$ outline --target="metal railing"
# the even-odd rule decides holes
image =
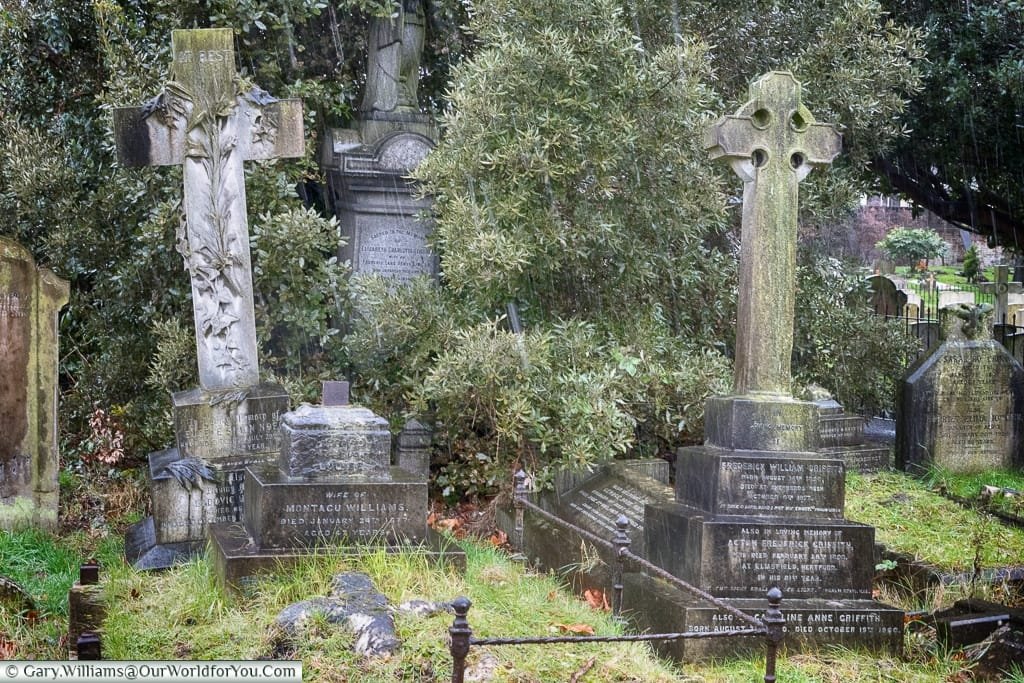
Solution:
[[[784,636],[785,620],[780,609],[782,593],[776,586],[767,591],[768,607],[761,619],[746,613],[677,577],[630,551],[630,541],[627,531],[630,522],[623,514],[618,517],[612,539],[605,539],[546,511],[527,499],[524,471],[516,474],[514,501],[515,518],[512,544],[515,549],[523,549],[524,515],[527,509],[555,525],[575,533],[592,543],[612,551],[616,559],[612,585],[613,594],[612,609],[615,616],[620,616],[623,604],[624,578],[627,562],[652,574],[734,616],[750,627],[725,630],[607,636],[536,636],[475,638],[468,620],[468,613],[472,603],[467,597],[458,597],[451,603],[456,616],[449,630],[451,639],[450,650],[453,660],[452,683],[464,683],[466,660],[472,646],[539,645],[589,643],[660,641],[725,638],[743,636],[765,636],[766,653],[764,683],[776,682],[776,661],[779,646]]]

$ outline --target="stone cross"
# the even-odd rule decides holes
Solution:
[[[259,380],[243,161],[303,156],[302,104],[297,100],[278,100],[256,87],[244,93],[235,68],[232,29],[174,30],[172,37],[173,61],[170,78],[161,94],[141,107],[118,108],[114,113],[114,126],[120,164],[130,167],[152,165],[183,165],[186,234],[179,233],[178,246],[191,278],[201,388],[215,392],[254,386]]]
[[[705,146],[713,158],[725,158],[744,182],[734,386],[735,395],[761,394],[790,396],[795,291],[798,185],[814,167],[828,165],[840,151],[842,135],[830,124],[817,123],[800,99],[800,85],[790,72],[768,72],[750,85],[749,100],[735,114],[722,117],[706,131]]]

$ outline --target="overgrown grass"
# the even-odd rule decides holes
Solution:
[[[950,495],[973,502],[982,503],[1002,512],[1024,517],[1024,472],[1004,470],[993,470],[977,473],[954,473],[939,467],[928,472],[924,480],[932,487],[946,492]],[[998,493],[983,498],[982,494],[986,486],[998,487],[1014,492],[1009,496]]]
[[[416,598],[445,602],[461,594],[472,595],[471,623],[477,635],[526,635],[559,632],[558,624],[587,624],[600,634],[618,633],[621,629],[607,613],[597,611],[566,593],[554,578],[531,574],[493,549],[471,543],[466,545],[468,567],[465,575],[435,567],[418,555],[394,555],[368,549],[357,558],[328,552],[262,582],[247,596],[227,599],[218,590],[208,561],[202,559],[160,575],[139,573],[123,565],[112,572],[104,590],[111,609],[105,625],[104,646],[107,656],[122,659],[251,659],[272,656],[277,635],[273,619],[289,603],[327,594],[332,577],[340,571],[365,571],[393,604]],[[294,645],[294,656],[303,661],[307,679],[321,681],[385,681],[444,680],[452,671],[446,638],[452,615],[443,614],[429,618],[399,617],[396,624],[403,644],[400,656],[384,660],[363,660],[351,654],[352,635],[342,628],[312,619]],[[610,648],[593,645],[558,649],[558,656],[540,648],[473,648],[470,665],[493,656],[501,680],[567,680],[593,656],[600,660],[592,681],[675,681],[678,672],[660,662],[643,645],[617,645]]]
[[[1024,557],[1024,530],[1006,526],[992,516],[971,511],[931,490],[927,482],[900,473],[887,472],[863,476],[847,473],[846,518],[875,526],[877,540],[896,552],[906,553],[943,571],[962,572],[973,570],[976,557],[983,568],[1019,565]]]
[[[119,544],[111,540],[102,545],[102,586],[109,613],[103,629],[105,659],[252,659],[272,656],[280,636],[273,625],[274,617],[289,603],[327,594],[334,574],[348,570],[365,571],[393,604],[415,598],[446,601],[460,594],[472,597],[470,620],[476,636],[538,635],[559,632],[559,625],[589,624],[597,634],[619,633],[621,628],[606,612],[599,611],[566,592],[557,577],[533,574],[488,544],[464,541],[468,562],[466,574],[440,568],[415,555],[392,555],[369,549],[356,556],[326,551],[293,569],[265,579],[244,596],[226,597],[218,590],[209,561],[201,559],[163,573],[139,573],[121,560]],[[715,664],[675,665],[658,660],[645,644],[473,647],[470,667],[491,663],[494,681],[541,682],[571,680],[574,674],[586,670],[579,680],[597,683],[617,681],[738,683],[760,680],[764,673],[763,655]],[[308,622],[289,655],[303,662],[304,680],[330,682],[447,681],[452,671],[446,636],[452,617],[444,614],[426,618],[398,616],[397,626],[402,645],[396,657],[363,661],[351,654],[352,636],[346,629],[315,619]],[[963,667],[960,661],[915,642],[911,634],[904,659],[829,647],[817,653],[784,655],[780,661],[779,680],[787,683],[885,681],[943,681]],[[66,659],[66,606],[33,625],[0,614],[0,644],[15,642],[11,657],[26,659]],[[24,575],[41,573],[44,565],[76,567],[81,559],[71,543],[66,556],[55,547],[63,544],[41,533],[4,535],[5,548],[26,551],[21,563]]]

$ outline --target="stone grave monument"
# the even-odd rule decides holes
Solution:
[[[0,237],[0,435],[0,529],[11,530],[29,526],[51,529],[57,525],[59,456],[57,435],[58,371],[58,312],[69,301],[69,284],[49,271],[36,265],[29,251],[14,241]]]
[[[963,472],[1024,466],[1024,426],[1021,421],[1024,408],[1024,367],[998,342],[991,338],[992,306],[966,305],[940,310],[941,343],[910,366],[898,390],[896,418],[896,466],[901,469],[921,472],[932,466]]]
[[[843,461],[847,469],[862,473],[875,472],[888,468],[891,460],[891,448],[889,444],[865,437],[866,418],[860,415],[846,413],[842,405],[833,399],[815,401],[818,411],[819,443],[819,452],[825,457]]]
[[[438,535],[427,527],[427,479],[391,464],[391,436],[387,421],[365,408],[348,404],[348,382],[325,382],[324,405],[304,404],[283,416],[277,462],[248,467],[245,476],[245,513],[243,522],[219,522],[209,526],[214,565],[222,587],[238,587],[260,572],[267,572],[325,546],[340,544],[380,544],[389,547],[416,546],[426,553],[464,567],[465,557],[459,550],[445,547]]]
[[[706,145],[713,158],[727,160],[744,182],[737,338],[732,395],[712,397],[706,402],[704,446],[679,449],[674,502],[646,505],[644,531],[648,559],[676,576],[748,613],[763,613],[769,588],[781,588],[789,648],[809,643],[839,643],[896,651],[902,645],[903,613],[871,600],[874,565],[874,529],[843,519],[845,463],[819,452],[818,405],[792,397],[790,360],[793,334],[798,194],[799,183],[813,168],[828,165],[841,149],[841,136],[832,125],[817,123],[800,99],[800,85],[789,72],[770,72],[751,84],[749,101],[734,115],[724,117],[708,129]],[[734,617],[642,573],[627,576],[625,599],[641,628],[659,631],[713,631],[735,627]],[[676,656],[688,659],[720,655],[737,648],[760,647],[749,639],[697,640],[674,642],[668,649]]]
[[[891,279],[883,275],[872,275],[868,279],[872,293],[871,298],[872,307],[876,315],[881,315],[887,317],[899,317],[904,315],[905,307],[908,302],[907,294],[899,289]]]
[[[439,259],[426,242],[434,226],[429,216],[433,202],[416,196],[417,187],[408,177],[435,145],[437,130],[431,116],[420,113],[417,98],[420,59],[424,41],[425,23],[423,0],[401,0],[393,16],[372,19],[368,38],[367,81],[354,128],[329,130],[322,161],[327,173],[329,202],[338,217],[345,240],[339,258],[350,261],[353,275],[378,274],[402,284],[420,274],[437,275]]]
[[[244,93],[236,71],[232,29],[174,30],[172,72],[163,92],[142,106],[115,109],[113,120],[119,160],[123,166],[183,165],[185,229],[177,244],[191,279],[200,387],[172,395],[176,446],[150,455],[150,471],[154,515],[130,529],[125,554],[140,568],[162,567],[203,549],[207,522],[240,520],[243,511],[242,482],[246,466],[272,458],[278,449],[280,415],[288,408],[288,396],[280,386],[259,382],[243,161],[303,156],[302,106],[298,100],[278,100],[256,87]]]

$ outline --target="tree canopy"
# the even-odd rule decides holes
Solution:
[[[897,146],[873,159],[872,165],[894,189],[957,226],[988,237],[990,242],[1019,251],[1024,247],[1024,175],[1019,162],[1024,151],[1024,4],[1016,0],[974,0],[963,3],[937,3],[920,0],[886,0],[886,6],[897,20],[924,28],[926,57],[923,87],[910,103],[904,121],[908,134],[895,142]]]

